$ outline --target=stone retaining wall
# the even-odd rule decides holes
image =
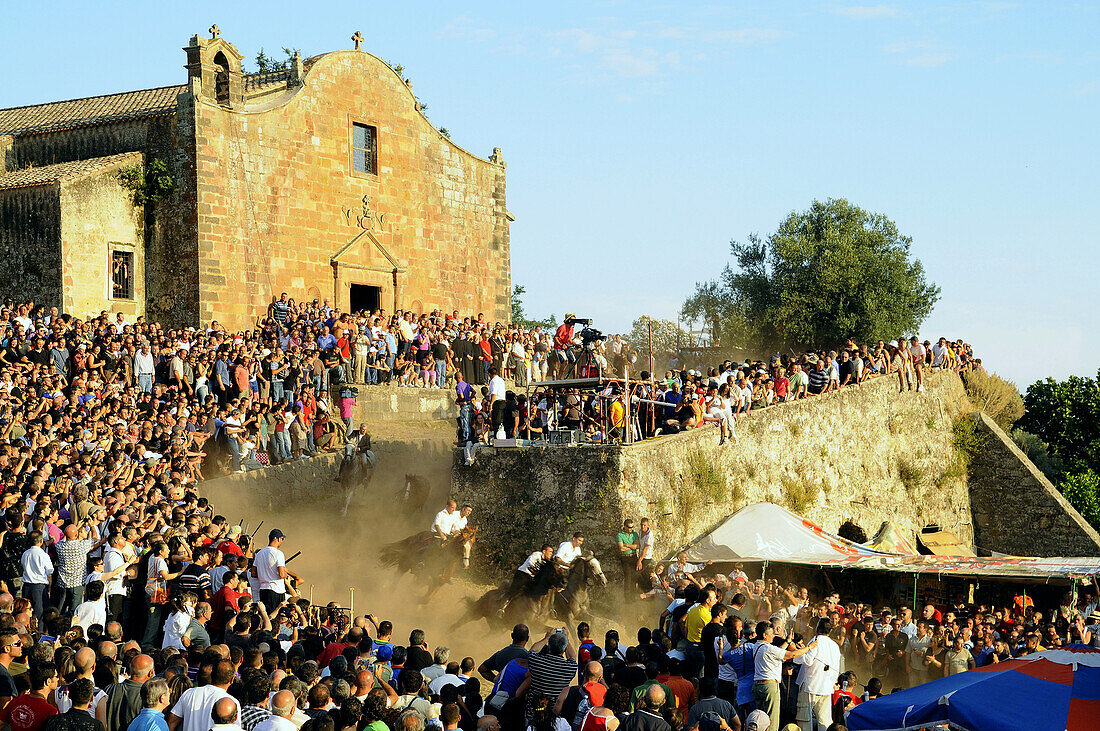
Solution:
[[[1083,530],[1080,517],[1058,496],[1034,483],[1020,483],[1017,472],[1034,471],[1023,456],[1002,448],[987,458],[1007,465],[1002,472],[975,461],[970,471],[986,471],[990,485],[978,497],[967,485],[967,459],[955,448],[956,424],[973,411],[959,376],[950,372],[929,375],[924,393],[898,393],[896,379],[882,378],[828,395],[751,413],[737,423],[737,440],[720,446],[717,429],[708,427],[627,446],[530,447],[479,452],[469,467],[457,453],[452,471],[455,494],[496,518],[496,531],[483,537],[481,555],[502,573],[545,540],[557,543],[581,529],[599,556],[615,561],[614,536],[624,517],[651,517],[657,534],[657,554],[664,555],[705,532],[743,506],[763,500],[780,504],[834,532],[847,522],[860,527],[871,539],[886,520],[893,522],[900,534],[913,541],[921,529],[932,524],[956,534],[964,544],[973,543],[971,496],[983,504],[1002,506],[1001,491],[1016,492],[1017,508],[998,515],[1016,515],[1015,524],[1025,523],[1033,499],[1047,515],[1042,525],[1057,526],[1059,531],[1031,530],[1026,540],[1030,555],[1097,555],[1100,548]],[[998,552],[1019,544],[985,512],[979,512],[986,531],[978,545]]]
[[[987,415],[979,413],[974,415],[982,446],[970,464],[968,487],[975,525],[975,542],[979,548],[1015,555],[1046,556],[1100,556],[1100,535],[1072,507],[1047,478],[1032,464],[1009,436]]]

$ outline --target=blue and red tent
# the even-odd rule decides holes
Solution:
[[[1094,731],[1100,728],[1100,650],[1076,645],[1062,649],[1050,650],[942,678],[858,705],[847,713],[846,723],[850,731],[906,731],[933,728],[948,728],[958,731]]]

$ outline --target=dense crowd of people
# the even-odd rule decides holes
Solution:
[[[496,326],[456,313],[341,313],[324,302],[296,303],[283,294],[252,329],[231,334],[214,321],[208,328],[170,328],[108,312],[83,320],[29,303],[4,302],[0,318],[0,723],[17,731],[204,731],[242,728],[246,731],[421,731],[428,726],[467,731],[616,731],[772,730],[795,720],[804,729],[841,728],[843,707],[890,689],[1071,642],[1099,645],[1095,586],[1055,607],[1037,608],[1025,593],[1000,606],[928,603],[915,617],[908,607],[876,606],[748,576],[737,566],[728,574],[684,561],[656,564],[649,521],[625,525],[613,542],[623,562],[625,612],[653,613],[631,647],[613,629],[592,640],[604,602],[598,596],[585,623],[534,637],[524,624],[514,627],[511,644],[484,658],[451,658],[449,647],[465,638],[428,638],[407,615],[388,619],[311,605],[295,588],[301,579],[287,567],[282,530],[270,530],[263,546],[197,494],[198,482],[224,465],[213,459],[222,443],[226,469],[298,457],[340,444],[353,428],[354,383],[454,387],[467,440],[523,427],[583,426],[587,395],[545,392],[529,408],[504,386],[503,373],[517,383],[570,375],[572,325],[553,333]],[[888,344],[739,365],[727,362],[704,373],[670,369],[652,392],[633,393],[649,410],[653,434],[732,420],[748,411],[897,373],[900,387],[920,389],[927,370],[980,368],[967,345],[941,342],[934,346]],[[639,356],[620,336],[593,344],[609,374]],[[542,557],[563,569],[581,553],[579,534]],[[625,427],[614,384],[607,396],[606,439]]]

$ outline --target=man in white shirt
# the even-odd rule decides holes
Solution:
[[[916,376],[917,386],[917,392],[923,391],[923,368],[925,360],[925,350],[916,336],[910,337],[909,351],[913,368]]]
[[[910,661],[909,670],[910,687],[924,683],[929,679],[928,674],[929,667],[924,662],[925,653],[931,645],[931,637],[928,631],[928,623],[922,618],[916,624],[916,632],[914,637],[909,640],[906,650],[909,654]]]
[[[129,562],[124,553],[128,543],[120,531],[110,539],[109,547],[104,554],[104,565],[105,573],[112,574],[112,578],[106,581],[105,590],[107,611],[110,619],[117,621],[121,620],[124,602],[127,595],[124,584],[125,574],[125,568]]]
[[[291,719],[296,709],[296,701],[292,692],[288,690],[281,690],[273,695],[270,701],[271,707],[271,715],[257,725],[253,731],[297,731],[297,727]]]
[[[948,352],[947,343],[945,338],[941,337],[937,340],[937,344],[932,346],[931,350],[933,359],[931,366],[934,369],[942,368],[945,364],[945,360]]]
[[[797,681],[800,687],[797,704],[796,719],[802,731],[813,731],[815,718],[818,728],[826,728],[832,724],[832,709],[831,698],[840,670],[841,657],[839,646],[827,635],[832,629],[832,620],[823,617],[818,623],[814,646],[794,662],[801,665]]]
[[[457,502],[451,498],[447,503],[445,508],[437,513],[431,527],[432,537],[442,540],[446,540],[455,530],[456,523],[460,517],[457,511]]]
[[[794,634],[793,629],[779,646],[771,643],[776,635],[770,622],[765,621],[757,624],[756,628],[757,640],[754,659],[754,679],[752,693],[757,709],[766,712],[771,721],[771,728],[779,729],[780,701],[780,685],[783,663],[801,656],[816,646],[816,640],[803,648],[791,649]]]
[[[152,393],[153,379],[155,371],[154,364],[154,359],[150,351],[148,342],[143,342],[139,351],[134,357],[134,373],[136,376],[140,390],[145,393]]]
[[[565,541],[560,544],[554,556],[555,564],[563,570],[568,568],[576,558],[580,557],[582,553],[582,546],[584,542],[584,535],[580,532],[576,532],[571,540]]]
[[[212,714],[215,703],[223,699],[228,699],[236,706],[236,718],[241,717],[239,704],[226,690],[235,678],[235,667],[230,660],[221,660],[214,666],[210,684],[191,688],[185,691],[172,709],[167,719],[170,731],[209,731],[214,725]]]
[[[107,621],[107,615],[105,603],[103,599],[104,585],[102,581],[93,581],[86,585],[84,592],[85,601],[76,607],[72,621],[73,626],[80,626],[84,631],[86,637],[89,626],[97,624],[101,627],[106,627]]]
[[[285,557],[280,548],[285,539],[285,534],[280,529],[273,529],[269,534],[269,545],[256,553],[250,574],[258,580],[260,592],[260,599],[269,613],[273,612],[283,601],[287,592],[285,580],[289,577],[299,578],[285,567]]]
[[[457,517],[454,522],[452,533],[457,533],[466,529],[469,517],[472,513],[473,507],[468,504],[464,504],[459,512]]]
[[[32,531],[29,536],[30,547],[22,554],[21,561],[23,571],[22,578],[22,595],[30,600],[34,609],[35,616],[42,617],[47,604],[49,586],[51,577],[54,571],[54,564],[43,548],[43,537],[41,531]]]
[[[489,389],[490,411],[492,422],[492,430],[494,437],[503,424],[503,416],[506,397],[506,387],[504,379],[498,374],[495,368],[490,368],[489,373],[490,377],[489,384]]]

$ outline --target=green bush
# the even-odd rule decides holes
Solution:
[[[995,374],[987,374],[983,372],[973,371],[961,373],[967,395],[973,404],[996,422],[1003,429],[1008,430],[1024,415],[1024,400],[1015,384]]]
[[[1100,474],[1091,469],[1068,475],[1059,487],[1064,496],[1089,524],[1100,530]]]
[[[968,416],[962,416],[955,419],[952,429],[952,444],[962,465],[967,467],[973,459],[981,450],[984,446],[984,440],[977,430],[975,421]]]
[[[905,459],[899,458],[897,466],[899,479],[903,484],[908,492],[911,494],[918,490],[924,480],[924,472],[920,467]]]
[[[1050,452],[1050,446],[1037,436],[1017,427],[1012,430],[1011,436],[1017,445],[1034,465],[1050,480],[1057,485],[1066,471],[1066,466],[1063,460]]]

